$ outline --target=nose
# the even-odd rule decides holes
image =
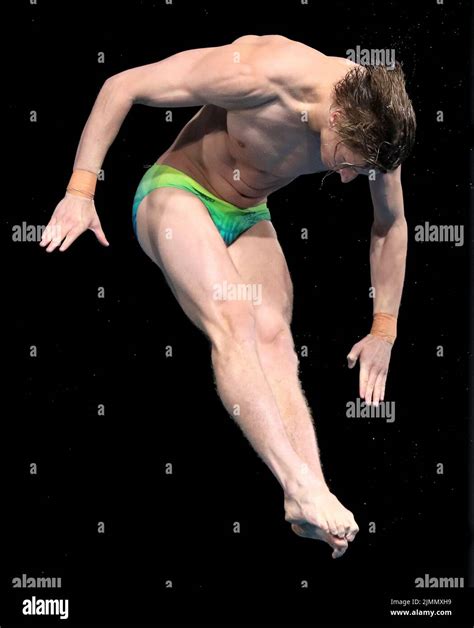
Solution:
[[[351,181],[357,177],[358,173],[354,170],[351,168],[344,168],[339,171],[342,183],[347,183]]]

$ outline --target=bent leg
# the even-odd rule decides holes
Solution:
[[[254,448],[273,472],[285,490],[298,479],[303,464],[288,440],[273,393],[262,370],[256,346],[254,310],[252,303],[219,299],[219,288],[227,284],[239,284],[241,278],[232,261],[225,245],[202,202],[192,193],[179,189],[163,187],[150,192],[139,205],[137,216],[137,237],[144,251],[162,270],[181,307],[193,323],[207,335],[211,343],[212,361],[218,393],[225,407],[242,429]]]
[[[255,309],[257,345],[261,364],[278,405],[288,436],[295,450],[327,488],[322,472],[315,430],[309,407],[300,384],[298,371],[299,365],[290,328],[293,302],[293,288],[287,265],[273,226],[267,221],[254,226],[239,238],[229,249],[229,253],[238,271],[247,283],[261,286],[262,302]],[[331,533],[353,540],[358,529],[352,514],[336,500],[327,495],[320,503],[320,508],[325,510]],[[300,526],[292,529],[302,536],[314,536],[314,526]]]

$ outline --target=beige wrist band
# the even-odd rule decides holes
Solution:
[[[393,345],[397,335],[397,317],[386,313],[379,312],[374,314],[372,326],[370,333],[372,335],[380,337]]]
[[[72,174],[66,190],[72,194],[93,200],[97,181],[97,175],[88,171],[80,169],[75,169]]]

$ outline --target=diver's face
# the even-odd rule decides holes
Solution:
[[[324,166],[329,170],[336,170],[340,176],[342,183],[347,183],[353,180],[360,174],[365,175],[369,175],[369,169],[362,156],[342,143],[340,138],[337,133],[332,127],[330,117],[330,123],[328,128],[321,130],[321,158]]]

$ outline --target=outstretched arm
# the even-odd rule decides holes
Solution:
[[[403,192],[401,182],[401,166],[392,172],[378,175],[376,180],[369,182],[374,209],[374,221],[372,226],[370,251],[371,281],[374,292],[374,324],[370,334],[355,344],[347,358],[351,369],[360,356],[360,377],[359,394],[367,403],[384,401],[385,386],[392,346],[396,336],[396,324],[404,282],[407,250],[407,226],[404,214]]]
[[[116,136],[132,104],[142,104],[155,107],[185,107],[215,104],[226,108],[254,106],[263,102],[271,96],[270,86],[262,74],[258,72],[256,62],[256,46],[251,44],[231,44],[220,47],[195,49],[180,52],[158,62],[126,70],[109,78],[101,89],[82,134],[73,168],[85,169],[95,173],[100,169],[106,153]]]
[[[262,74],[258,61],[261,45],[237,42],[221,47],[196,49],[180,52],[161,61],[121,72],[106,80],[98,95],[81,136],[75,159],[72,177],[66,195],[56,208],[40,242],[49,253],[59,246],[60,251],[65,251],[79,235],[88,229],[92,230],[102,244],[108,245],[97,215],[93,199],[97,177],[108,150],[118,133],[123,121],[133,104],[143,104],[159,107],[182,107],[214,104],[230,109],[234,107],[252,107],[272,98],[271,81]]]

